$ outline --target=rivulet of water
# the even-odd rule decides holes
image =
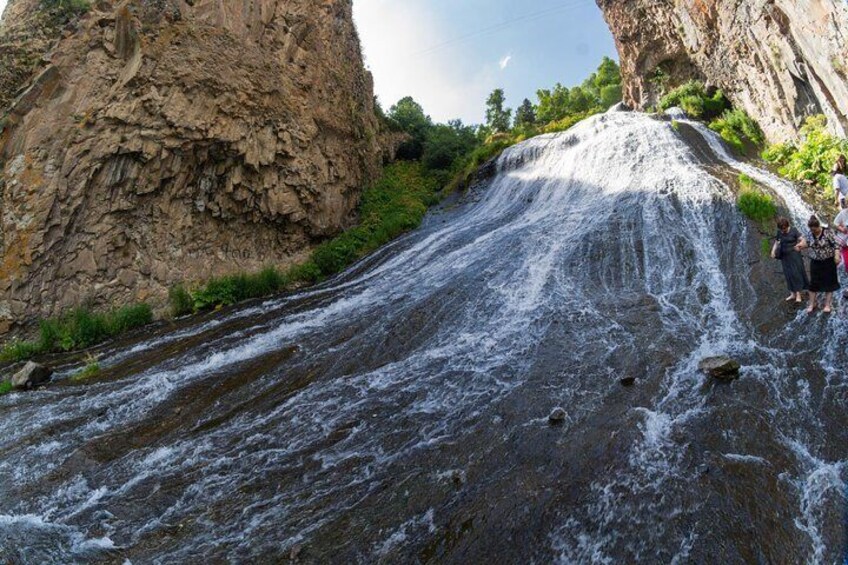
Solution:
[[[0,396],[0,560],[28,563],[123,562],[315,562],[721,562],[835,563],[844,558],[848,467],[848,327],[841,315],[809,317],[782,302],[782,277],[760,252],[760,235],[736,210],[732,176],[743,171],[774,193],[799,221],[809,212],[791,185],[728,154],[714,134],[688,122],[689,138],[666,122],[637,113],[611,113],[586,120],[567,132],[534,138],[504,152],[496,175],[459,202],[431,213],[422,228],[396,241],[333,281],[308,291],[259,303],[102,350],[103,380],[82,386],[65,380],[37,392]],[[728,353],[743,363],[742,377],[731,385],[712,382],[696,369],[702,357]],[[557,405],[568,411],[565,423],[551,427],[546,416]],[[623,377],[637,378],[632,388],[618,384]]]

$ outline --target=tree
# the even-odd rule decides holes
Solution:
[[[532,103],[529,99],[525,99],[516,111],[515,118],[515,128],[529,128],[534,126],[536,122],[536,116],[535,109]]]
[[[495,89],[487,100],[486,121],[488,126],[496,133],[508,132],[510,128],[511,118],[512,113],[510,109],[504,109],[505,97],[503,89]]]
[[[569,114],[570,90],[557,82],[553,90],[544,89],[537,91],[537,95],[539,102],[536,111],[537,122],[545,124],[563,119]]]
[[[459,120],[451,120],[447,125],[437,124],[430,129],[425,143],[422,161],[425,167],[430,170],[450,170],[458,160],[473,150],[478,144],[475,127],[466,126]]]
[[[424,113],[422,106],[411,97],[404,97],[390,108],[388,118],[397,124],[400,130],[410,135],[410,140],[406,141],[399,149],[397,155],[399,159],[410,160],[421,159],[427,134],[433,126],[431,118]]]

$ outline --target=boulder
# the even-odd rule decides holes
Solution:
[[[553,409],[548,418],[549,423],[553,425],[556,424],[560,424],[564,422],[567,416],[566,412],[562,407],[558,407]]]
[[[704,358],[699,364],[699,369],[709,376],[722,381],[731,381],[739,378],[740,364],[735,360],[726,356]]]
[[[49,368],[29,360],[22,369],[13,375],[10,381],[14,388],[19,390],[30,389],[50,381],[53,371]]]

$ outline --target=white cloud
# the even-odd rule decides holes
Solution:
[[[406,95],[413,96],[436,121],[460,118],[467,123],[480,123],[483,119],[485,98],[497,86],[498,70],[495,64],[479,68],[470,68],[455,56],[455,52],[449,48],[433,48],[450,42],[455,38],[443,35],[443,26],[430,10],[416,3],[391,0],[357,0],[354,4],[355,19],[363,45],[367,65],[374,75],[376,92],[385,108]]]
[[[499,65],[501,70],[505,70],[508,67],[512,60],[512,55],[508,54],[500,60]]]

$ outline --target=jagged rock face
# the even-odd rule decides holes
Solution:
[[[625,100],[640,109],[654,104],[663,86],[673,86],[695,77],[722,89],[735,104],[745,109],[757,120],[772,141],[794,139],[804,118],[810,114],[825,113],[837,133],[844,134],[848,128],[848,4],[839,0],[597,0],[615,37],[625,78]]]
[[[43,25],[41,0],[12,0],[0,31],[0,51],[27,54],[23,64],[11,57],[1,60],[0,116],[4,115],[0,149],[0,331],[90,300],[96,306],[146,300],[162,306],[170,284],[272,264],[283,265],[303,256],[318,239],[331,235],[350,223],[362,188],[377,174],[381,156],[371,77],[364,69],[349,0],[136,0],[95,2],[89,12],[67,25]]]

